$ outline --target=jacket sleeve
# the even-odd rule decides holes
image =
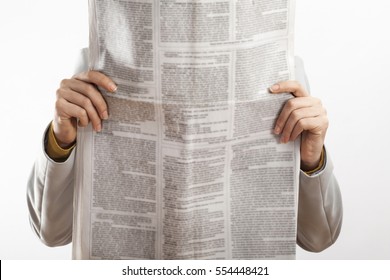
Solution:
[[[48,246],[60,246],[70,243],[72,238],[73,204],[73,188],[74,168],[75,148],[71,153],[67,160],[61,163],[53,161],[45,152],[45,141],[43,141],[43,146],[37,159],[34,165],[27,184],[27,199],[30,223],[34,231],[44,244]],[[47,130],[46,130],[44,138],[46,138]]]
[[[333,244],[338,237],[341,229],[343,212],[341,195],[338,183],[333,173],[333,165],[326,151],[325,152],[325,165],[323,170],[316,174],[311,176],[306,175],[302,170],[300,176],[298,215],[297,244],[301,247],[306,250],[314,252],[319,252],[324,250]]]
[[[341,195],[338,183],[333,173],[333,165],[328,153],[325,149],[325,157],[324,166],[322,170],[310,176],[302,171],[300,173],[299,186],[298,220],[297,237],[297,244],[304,249],[313,252],[319,252],[324,250],[333,244],[337,239],[341,229],[343,212],[342,201]],[[302,83],[309,92],[310,88],[304,69],[303,61],[298,57],[295,58],[295,69],[296,79]]]
[[[43,243],[49,246],[60,246],[70,243],[72,239],[73,207],[74,173],[74,167],[76,147],[71,153],[68,159],[64,162],[56,162],[49,157],[45,151],[47,128],[43,138],[43,144],[38,157],[34,165],[27,184],[27,200],[30,222],[33,230]],[[80,54],[74,73],[79,73],[88,69],[88,49],[83,49]]]

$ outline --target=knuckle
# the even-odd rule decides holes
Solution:
[[[86,127],[87,125],[87,124],[84,120],[80,119],[79,118],[78,125],[78,126],[82,127]]]
[[[82,103],[83,108],[90,108],[92,105],[92,103],[90,99],[88,98],[83,98]]]
[[[325,115],[323,119],[324,127],[327,128],[329,127],[329,120]]]
[[[302,118],[298,120],[297,123],[297,124],[301,126],[305,124],[306,120],[307,119]]]
[[[60,83],[60,87],[66,87],[68,85],[69,81],[69,79],[62,79]]]
[[[301,114],[295,110],[295,112],[294,110],[291,114],[291,117],[292,119],[295,123],[300,121],[301,117]]]
[[[285,133],[285,135],[290,134],[294,126],[293,126],[291,121],[288,121],[284,127],[283,129],[283,133]]]
[[[55,102],[55,109],[56,111],[60,111],[61,107],[62,109],[62,103],[63,105],[62,99],[57,99]]]
[[[95,90],[95,89],[94,85],[93,85],[89,83],[84,83],[84,90],[89,96],[94,94]]]
[[[301,83],[299,81],[295,80],[293,81],[294,87],[298,89],[303,88]]]
[[[76,79],[81,78],[79,77],[85,74],[85,72],[81,72],[74,74],[72,77],[72,79]]]
[[[295,105],[294,100],[296,99],[292,98],[290,99],[286,102],[286,106],[285,106],[287,110],[292,110],[294,107],[294,103]]]
[[[96,80],[100,81],[104,80],[105,76],[106,77],[102,72],[98,71],[93,71],[93,74]]]
[[[102,73],[96,73],[96,78],[99,83],[100,84],[101,84],[105,81],[105,77],[102,75],[100,74]]]
[[[89,79],[93,78],[94,74],[94,71],[92,70],[88,70],[85,74],[88,80],[91,80]]]
[[[86,74],[89,81],[98,81],[100,80],[100,76],[99,74],[100,72],[92,70],[88,70]]]
[[[102,75],[102,82],[106,85],[108,85],[111,81],[111,79],[104,75]]]
[[[56,90],[56,95],[57,99],[61,97],[63,93],[63,92],[62,88],[60,88]]]
[[[91,121],[95,126],[100,124],[100,118],[99,118],[95,116],[96,117],[92,117],[91,120]]]
[[[302,130],[305,126],[305,119],[300,119],[299,121],[298,119],[297,126],[298,128]]]
[[[318,106],[322,106],[322,102],[321,99],[320,99],[316,97],[312,97],[314,101],[314,103],[318,105]]]
[[[96,107],[103,112],[103,111],[107,110],[107,105],[105,101],[103,100],[105,99],[98,99],[96,102]]]
[[[88,115],[86,110],[84,109],[80,109],[79,114],[80,119],[84,119],[82,120],[88,119]]]

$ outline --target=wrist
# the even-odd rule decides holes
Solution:
[[[51,124],[51,128],[53,136],[57,145],[61,148],[65,150],[69,149],[70,148],[75,145],[76,139],[75,134],[72,130],[61,128],[60,130],[61,124],[58,124],[54,119]]]
[[[53,131],[53,135],[55,139],[55,141],[59,148],[64,149],[62,150],[67,150],[74,146],[75,142],[76,141],[69,142],[71,143],[61,141],[56,135]]]
[[[52,159],[57,162],[62,162],[66,160],[69,156],[75,146],[75,143],[74,143],[66,148],[60,146],[55,137],[55,135],[53,129],[53,123],[51,123],[46,135],[45,140],[45,150],[48,156]]]
[[[315,169],[319,166],[320,160],[320,156],[317,160],[310,162],[301,161],[301,170],[305,172],[307,172]]]
[[[301,170],[305,172],[307,175],[311,175],[317,172],[323,168],[325,161],[325,150],[323,146],[319,158],[314,162],[316,163],[312,162],[306,163],[308,162],[301,161]]]

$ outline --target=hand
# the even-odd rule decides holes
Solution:
[[[77,122],[80,127],[86,127],[90,121],[95,131],[101,131],[101,121],[108,118],[108,111],[106,102],[96,87],[99,86],[111,92],[115,92],[117,88],[114,82],[102,73],[95,71],[88,71],[77,74],[70,79],[63,79],[56,93],[55,115],[52,123],[54,134],[58,143],[62,148],[66,148],[73,144],[76,139],[77,131]]]
[[[296,97],[287,101],[282,110],[276,122],[274,133],[281,136],[280,142],[285,143],[295,140],[302,133],[301,142],[301,169],[304,171],[312,170],[318,167],[324,143],[326,132],[329,124],[326,111],[321,102],[318,98],[311,97],[307,91],[296,81],[285,81],[273,85],[270,89],[271,93],[281,93],[290,92]]]

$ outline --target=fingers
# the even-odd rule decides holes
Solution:
[[[280,141],[284,143],[295,140],[299,135],[301,133],[306,130],[311,132],[313,134],[321,135],[327,123],[326,110],[322,106],[321,102],[319,99],[312,97],[301,97],[297,98],[291,99],[284,105],[283,109],[278,118],[275,125],[274,133],[281,135]]]
[[[106,104],[101,96],[98,105],[99,106],[95,105],[97,101],[91,101],[94,99],[98,99],[97,96],[89,98],[83,95],[71,90],[64,90],[61,94],[61,99],[70,104],[64,104],[62,109],[64,113],[68,115],[79,119],[79,124],[83,127],[87,125],[91,120],[93,128],[97,131],[101,131],[101,119],[107,119],[108,117],[107,108]],[[98,111],[102,111],[105,113],[100,113],[99,117]]]
[[[59,98],[56,103],[56,106],[57,110],[61,112],[61,115],[58,115],[59,118],[68,121],[72,118],[76,118],[79,120],[79,124],[81,127],[85,127],[89,124],[89,119],[87,111],[82,108],[81,107],[71,103],[66,100],[62,98]]]
[[[90,84],[94,84],[103,88],[110,92],[114,92],[118,89],[117,88],[116,84],[108,77],[102,73],[95,71],[88,71],[77,74],[73,77],[76,79]]]
[[[57,143],[62,147],[66,147],[73,143],[76,139],[77,130],[76,129],[77,125],[81,127],[86,127],[89,123],[91,121],[95,131],[101,131],[101,123],[99,118],[94,110],[90,108],[92,106],[84,106],[88,109],[85,109],[75,103],[81,102],[77,100],[73,103],[63,98],[58,98],[56,102],[56,106],[55,117],[53,123],[53,130],[56,137]]]
[[[82,96],[79,96],[77,104],[83,107],[86,106],[93,105],[96,109],[101,119],[108,119],[108,114],[107,105],[104,99],[101,94],[93,84],[92,84],[75,79],[71,79],[69,80],[63,80],[61,84],[61,88],[70,89],[70,91],[66,90],[65,89],[63,97],[66,99],[70,98],[72,96],[79,95],[83,95],[87,98],[81,100]]]
[[[284,81],[274,85],[269,89],[271,93],[279,93],[288,92],[292,93],[295,97],[287,101],[282,110],[276,122],[274,130],[275,134],[281,135],[280,140],[281,143],[286,143],[290,141],[294,141],[299,135],[302,135],[301,147],[300,151],[301,155],[301,166],[302,170],[311,170],[318,166],[319,159],[323,148],[326,132],[329,124],[326,111],[322,105],[320,100],[310,96],[306,89],[296,81]]]
[[[90,98],[94,106],[97,108],[101,118],[106,120],[108,117],[107,107],[105,102],[99,91],[98,91],[94,85],[96,85],[107,90],[108,91],[114,93],[117,89],[116,84],[108,77],[102,73],[95,71],[87,71],[78,74],[74,76],[75,81],[79,80],[82,83],[73,83],[71,88],[75,91],[85,94],[89,98]]]
[[[292,137],[292,133],[296,126],[300,125],[305,123],[307,118],[314,118],[320,115],[320,113],[318,109],[313,107],[305,107],[303,108],[297,109],[292,112],[289,116],[287,120],[284,125],[283,130],[281,137],[281,142],[287,142],[290,140],[295,140],[296,136],[295,138]]]
[[[96,86],[103,88],[111,92],[115,92],[117,88],[114,82],[102,73],[95,71],[89,71],[77,74],[70,79],[64,79],[61,83],[60,87],[57,91],[57,98],[53,124],[53,128],[56,138],[60,145],[66,146],[75,141],[76,137],[77,121],[79,126],[86,127],[90,121],[95,131],[102,131],[101,119],[108,119],[108,110],[106,102]]]
[[[284,128],[287,121],[290,116],[294,113],[293,118],[299,120],[306,111],[293,112],[299,109],[312,107],[316,107],[317,109],[321,109],[322,105],[320,100],[316,98],[312,97],[307,97],[305,98],[293,98],[287,101],[282,110],[276,122],[274,131],[276,134],[280,134]]]
[[[309,94],[307,90],[297,81],[291,80],[287,81],[285,81],[277,83],[270,87],[270,89],[269,89],[271,93],[284,93],[288,92],[292,93],[295,97],[304,97],[309,96]]]
[[[327,126],[327,118],[323,116],[319,116],[317,117],[312,117],[300,119],[296,124],[294,128],[289,137],[290,140],[293,141],[304,131],[318,131],[318,136],[322,135],[321,134],[320,132],[324,129],[324,126]]]

